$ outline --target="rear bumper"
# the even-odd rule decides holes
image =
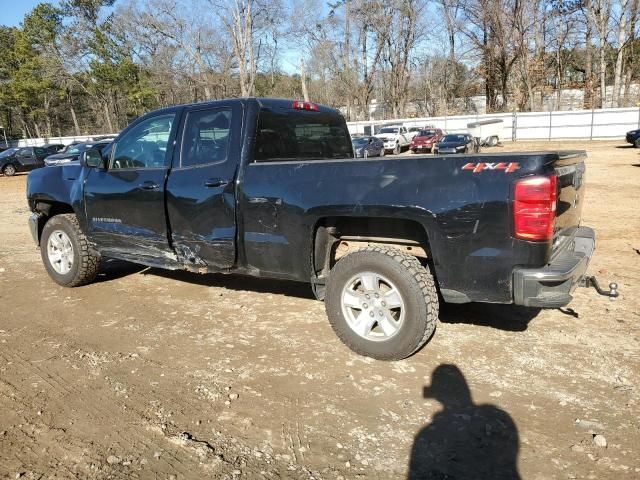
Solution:
[[[595,248],[595,233],[593,229],[586,227],[580,227],[576,232],[573,240],[570,245],[561,252],[546,266],[535,269],[518,268],[514,270],[513,279],[513,292],[515,304],[529,307],[554,308],[565,306],[572,300],[572,292],[579,284],[587,269],[590,260]]]

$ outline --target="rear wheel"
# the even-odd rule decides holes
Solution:
[[[636,139],[634,144],[635,148],[640,148],[640,138]]]
[[[497,146],[498,142],[498,137],[496,136],[491,136],[488,143],[489,146],[493,147]]]
[[[8,177],[13,176],[15,175],[16,171],[16,169],[14,165],[12,164],[7,164],[3,169],[3,174]]]
[[[416,258],[393,248],[381,247],[368,247],[342,257],[331,271],[327,284],[325,306],[329,320],[338,337],[350,348],[359,354],[382,360],[397,360],[408,357],[426,343],[435,330],[438,313],[438,299],[432,275]]]
[[[63,286],[72,287],[83,285],[91,282],[97,277],[100,260],[100,254],[93,249],[82,231],[74,214],[64,214],[52,217],[44,226],[41,238],[40,247],[42,260],[49,276],[57,283]]]

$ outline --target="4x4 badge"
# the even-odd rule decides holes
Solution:
[[[474,173],[479,173],[486,170],[502,170],[506,173],[511,173],[515,171],[520,168],[519,163],[515,162],[505,163],[506,162],[492,163],[469,163],[465,164],[462,168],[464,170],[470,170]]]

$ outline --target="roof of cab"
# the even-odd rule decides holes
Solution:
[[[231,98],[184,104],[176,105],[154,110],[146,113],[145,116],[151,113],[155,114],[172,112],[181,108],[206,107],[213,107],[238,103],[245,104],[249,102],[253,102],[257,103],[259,107],[285,109],[292,109],[294,100],[290,99],[257,97],[243,97],[239,98]],[[338,110],[317,103],[320,112],[341,114]]]

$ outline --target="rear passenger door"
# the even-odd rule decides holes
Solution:
[[[235,179],[240,160],[241,144],[242,112],[241,104],[230,106],[200,108],[195,107],[186,113],[178,137],[177,153],[167,183],[167,207],[172,245],[181,261],[193,267],[216,271],[234,266],[236,254]]]

